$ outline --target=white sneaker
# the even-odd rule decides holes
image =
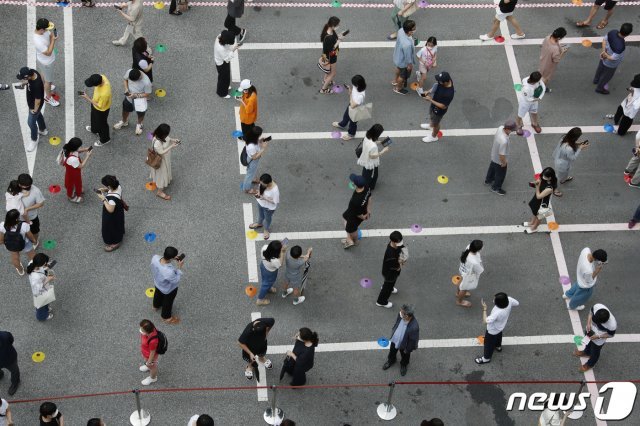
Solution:
[[[568,296],[564,293],[563,292],[562,298],[565,300],[569,300],[571,298]]]
[[[514,39],[521,39],[525,38],[525,34],[520,35],[516,34],[511,34],[511,38]]]
[[[31,142],[27,144],[26,149],[27,152],[31,152],[34,151],[37,147],[39,142],[39,138],[35,141],[29,141]]]
[[[98,140],[94,144],[94,146],[99,147],[101,147],[105,145],[111,141],[109,140],[105,142],[102,142]]]
[[[487,41],[492,39],[486,34],[483,34],[478,37],[483,41]]]
[[[47,318],[46,319],[46,320],[50,320],[53,319],[54,315],[53,313],[49,313]]]
[[[51,97],[46,97],[45,96],[44,101],[53,107],[59,106],[60,105],[59,101],[56,101],[53,97],[49,96]]]
[[[422,97],[422,96],[424,93],[424,89],[422,87],[418,87],[416,90],[417,94]]]
[[[385,305],[380,304],[376,302],[376,305],[380,307],[390,308],[394,305],[390,302],[389,302]]]
[[[122,46],[125,44],[119,41],[112,41],[112,44],[116,46]]]
[[[125,122],[121,120],[119,121],[113,125],[113,128],[117,130],[122,129],[120,128],[126,127],[130,124],[127,122],[129,121]]]
[[[298,300],[294,299],[293,304],[293,305],[297,305],[303,303],[306,298],[304,297],[306,296],[300,296],[296,299]]]
[[[136,124],[136,128],[135,133],[137,135],[141,135],[143,131],[143,125],[141,124]]]
[[[227,95],[223,98],[225,99],[229,99],[232,97],[229,95]]]
[[[148,386],[149,385],[153,383],[157,382],[157,377],[155,378],[150,377],[152,376],[148,376],[148,377],[144,379],[141,381],[142,385]]]
[[[49,134],[49,133],[48,129],[46,129],[42,131],[38,130],[38,134],[41,135],[45,136]]]
[[[392,293],[392,294],[396,294],[398,293],[398,289],[394,287]]]
[[[149,369],[146,365],[142,365],[139,367],[139,371],[144,372],[150,371],[149,370]]]
[[[51,84],[51,88],[50,89],[52,92],[55,91],[56,87],[54,84]]]
[[[438,141],[438,137],[433,137],[432,135],[428,135],[422,139],[423,142],[428,143]]]
[[[92,126],[87,126],[85,127],[88,132],[92,132],[91,127]]]
[[[287,288],[286,291],[282,292],[282,295],[281,293],[282,298],[286,298],[289,295],[293,293],[293,288]]]
[[[420,126],[422,129],[429,129],[431,128],[430,123],[424,123],[420,124]]]
[[[574,310],[580,311],[585,309],[585,305],[581,305],[575,308],[577,309]]]

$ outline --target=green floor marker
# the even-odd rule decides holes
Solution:
[[[56,55],[58,54],[58,50],[59,49],[55,48],[53,50]]]
[[[166,52],[166,46],[163,44],[160,44],[156,45],[155,49],[158,53],[162,53]]]
[[[332,7],[337,8],[341,7],[342,5],[342,3],[340,1],[336,0],[334,0],[331,4]]]
[[[242,92],[236,89],[233,89],[231,92],[231,96],[236,97],[241,96],[242,94]]]
[[[522,84],[516,83],[515,85],[514,83],[514,87],[516,91],[521,91],[522,89]]]
[[[574,336],[573,340],[577,347],[582,345],[583,336]]]
[[[354,182],[349,182],[348,185],[349,188],[353,190],[357,189],[356,188],[354,184],[352,183]]]
[[[43,242],[43,248],[46,249],[55,249],[57,245],[57,244],[55,240],[47,240]]]

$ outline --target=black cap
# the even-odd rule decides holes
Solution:
[[[436,81],[440,83],[444,83],[452,80],[448,72],[444,71],[441,72],[435,76]]]
[[[44,18],[39,18],[36,24],[36,30],[39,30],[48,29],[50,22],[48,19]]]
[[[631,83],[630,82],[631,87],[636,88],[640,88],[640,74],[636,74],[634,77],[634,78]]]
[[[32,75],[33,72],[34,71],[27,67],[22,67],[16,77],[19,80],[23,80],[27,78]]]

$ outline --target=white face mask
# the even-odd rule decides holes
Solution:
[[[399,241],[401,242],[396,243],[396,246],[399,247],[403,247],[404,245],[403,240]]]
[[[139,329],[140,334],[144,335],[145,334],[146,334],[144,330],[143,329]]]
[[[56,410],[51,416],[52,418],[56,418],[58,416],[59,412],[57,409]]]

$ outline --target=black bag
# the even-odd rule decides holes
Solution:
[[[242,150],[240,156],[240,162],[243,166],[248,167],[250,162],[248,158],[247,150],[246,149],[246,145]]]
[[[18,252],[22,251],[25,247],[26,243],[24,238],[20,232],[21,228],[22,222],[17,223],[16,231],[12,231],[5,227],[4,244],[8,251],[14,252]]]
[[[158,340],[158,346],[156,352],[156,353],[161,355],[165,354],[168,348],[168,341],[165,334],[160,331],[156,329],[157,335],[155,336],[151,336],[148,341],[150,341],[157,338]]]
[[[357,158],[359,158],[361,155],[363,150],[362,145],[363,145],[363,141],[361,141],[357,147],[355,149],[355,153]]]

